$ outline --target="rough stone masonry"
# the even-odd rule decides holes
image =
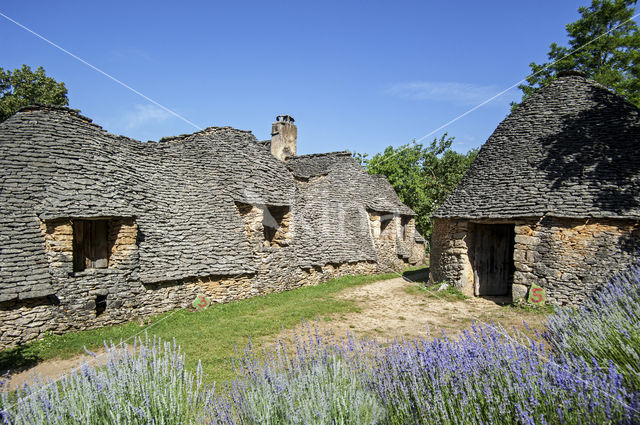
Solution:
[[[295,156],[297,131],[290,116],[280,116],[272,126],[273,140],[261,143],[251,133],[227,127],[211,127],[199,132],[145,143],[109,133],[69,108],[31,105],[0,124],[0,328],[0,349],[25,342],[48,332],[57,333],[114,324],[190,305],[200,292],[219,303],[320,283],[337,276],[403,269],[408,264],[422,264],[425,259],[425,242],[415,229],[413,211],[402,204],[384,177],[368,175],[348,152]]]
[[[640,110],[599,84],[570,71],[558,78],[523,102],[501,123],[483,146],[467,174],[434,216],[434,228],[430,251],[431,280],[447,280],[468,294],[512,297],[515,301],[527,299],[535,286],[545,291],[547,300],[555,304],[578,304],[618,272],[625,271],[640,258]]]

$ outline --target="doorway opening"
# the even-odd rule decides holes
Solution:
[[[474,273],[476,296],[510,296],[515,268],[513,260],[515,228],[515,224],[481,224],[475,223],[473,229],[472,262]]]

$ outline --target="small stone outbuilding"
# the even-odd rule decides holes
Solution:
[[[515,301],[528,297],[533,284],[543,288],[547,298],[553,304],[574,304],[580,302],[617,272],[625,269],[639,258],[640,248],[640,110],[604,87],[576,73],[566,73],[538,91],[520,105],[501,123],[483,146],[464,178],[435,214],[430,256],[431,280],[450,282],[469,295],[511,296]]]
[[[211,127],[196,133],[145,143],[109,133],[75,111],[63,107],[33,106],[24,108],[0,125],[0,348],[31,340],[48,331],[55,333],[104,326],[191,305],[199,293],[218,303],[319,283],[346,274],[398,271],[425,261],[425,242],[415,229],[413,211],[404,206],[386,179],[367,174],[348,152],[296,156],[297,130],[290,116],[280,116],[272,126],[272,140],[260,143],[250,132],[226,127]]]

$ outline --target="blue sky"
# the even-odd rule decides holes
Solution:
[[[140,2],[126,1],[0,2],[0,12],[10,17],[199,126],[229,126],[252,131],[260,140],[269,138],[271,123],[277,114],[290,114],[297,120],[299,154],[342,150],[375,153],[390,145],[397,146],[425,136],[486,99],[516,83],[528,74],[530,61],[544,62],[550,42],[566,43],[565,25],[579,18],[578,7],[589,4],[588,0],[484,1],[269,2],[221,1]],[[44,67],[49,75],[66,84],[71,105],[109,131],[145,141],[195,131],[191,126],[0,16],[1,68],[13,69],[25,64]],[[508,113],[510,101],[521,98],[516,88],[429,137],[427,141],[446,132],[457,139],[453,147],[461,152],[481,145]]]

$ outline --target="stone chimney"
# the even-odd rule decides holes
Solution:
[[[297,128],[294,123],[295,120],[289,115],[280,115],[276,117],[276,121],[272,124],[271,139],[271,153],[277,158],[283,161],[288,157],[296,155],[297,135]]]

